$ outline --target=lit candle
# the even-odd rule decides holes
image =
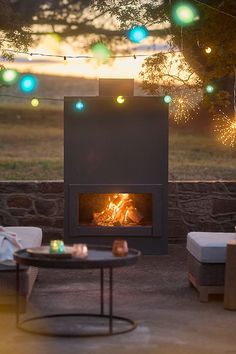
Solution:
[[[82,258],[86,258],[88,255],[88,248],[86,244],[74,244],[73,247],[73,254],[75,257]]]
[[[126,256],[128,253],[128,246],[127,241],[123,240],[115,240],[113,243],[112,251],[115,256]]]
[[[51,240],[50,243],[50,253],[64,253],[64,242],[61,240]]]

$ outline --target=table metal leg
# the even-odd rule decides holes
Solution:
[[[100,314],[103,315],[104,313],[104,270],[102,267],[100,270]]]
[[[109,272],[109,313],[105,315],[104,312],[104,278],[105,272],[104,268],[100,268],[100,301],[101,309],[100,307],[101,314],[75,313],[51,314],[24,319],[20,321],[20,268],[19,264],[16,264],[16,324],[17,328],[26,332],[31,333],[43,335],[63,337],[83,337],[102,336],[106,336],[125,333],[131,331],[136,328],[137,324],[133,320],[123,317],[113,315],[113,267],[108,268]],[[82,333],[78,333],[77,331],[71,333],[70,330],[65,333],[58,332],[56,331],[48,332],[48,327],[46,326],[42,330],[42,326],[36,329],[30,324],[38,321],[50,319],[54,318],[59,320],[68,317],[78,317],[85,318],[83,317],[94,318],[102,318],[108,320],[108,331],[107,328],[107,322],[105,326],[104,331],[97,331],[99,332],[90,331]],[[117,323],[114,321],[117,321],[126,325],[125,329],[119,328],[118,329],[112,324]],[[129,325],[127,328],[127,323]]]
[[[113,269],[111,268],[109,268],[109,333],[112,334],[113,332]]]
[[[19,265],[17,262],[16,267],[16,324],[18,328],[19,324],[19,319],[20,307],[19,309],[20,305],[20,284],[19,269]]]

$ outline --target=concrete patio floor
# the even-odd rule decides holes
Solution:
[[[0,322],[0,354],[51,354],[74,353],[121,354],[132,353],[167,354],[171,353],[180,354],[236,354],[236,311],[228,311],[223,308],[222,296],[213,296],[208,303],[200,303],[195,289],[189,287],[186,275],[186,253],[184,245],[170,245],[168,255],[160,256],[142,256],[137,265],[131,267],[115,269],[114,274],[114,314],[131,318],[138,322],[138,326],[134,331],[124,334],[108,337],[78,338],[65,338],[51,337],[29,334],[16,329],[15,324],[15,317],[13,313],[1,313]],[[29,312],[40,314],[81,311],[99,312],[99,271],[64,271],[41,269],[30,300]],[[69,322],[65,321],[63,325],[66,330]]]

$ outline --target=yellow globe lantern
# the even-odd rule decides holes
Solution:
[[[32,98],[31,103],[32,106],[36,108],[37,107],[39,106],[39,100],[36,98]]]
[[[209,54],[213,51],[212,50],[211,47],[206,47],[205,50],[206,53]]]
[[[116,100],[117,100],[117,103],[122,104],[125,102],[125,98],[121,95],[119,96],[118,96]]]

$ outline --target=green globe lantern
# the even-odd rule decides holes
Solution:
[[[167,104],[171,103],[172,99],[173,98],[169,95],[165,95],[163,99],[166,104]]]
[[[16,70],[12,69],[3,69],[1,73],[1,81],[6,85],[12,85],[17,81],[19,77],[19,73]]]
[[[93,54],[93,55],[97,60],[101,62],[105,62],[111,55],[111,53],[107,46],[103,43],[99,42],[97,43],[96,43],[91,46],[91,50]]]
[[[197,10],[193,5],[186,2],[180,2],[174,6],[172,11],[172,15],[174,22],[178,25],[185,26],[190,24],[199,19],[198,11]]]

